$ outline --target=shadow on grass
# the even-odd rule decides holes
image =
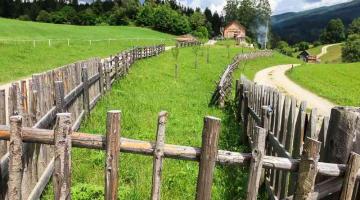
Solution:
[[[237,152],[248,153],[252,151],[248,145],[244,145],[242,140],[243,134],[243,128],[241,124],[237,122],[236,117],[235,110],[235,106],[233,102],[229,102],[223,110],[225,116],[222,121],[222,132],[220,137],[219,148],[231,151]],[[246,192],[248,180],[249,172],[249,168],[240,166],[221,166],[217,169],[221,169],[222,173],[221,180],[224,187],[225,191],[223,191],[223,199],[228,200],[246,199]],[[258,199],[266,199],[266,192],[264,187],[261,187],[259,192]]]

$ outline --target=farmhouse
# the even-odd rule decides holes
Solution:
[[[236,21],[234,21],[230,23],[224,28],[224,33],[223,33],[224,38],[230,39],[231,38],[235,39],[239,42],[245,42],[246,32],[246,28]]]
[[[306,51],[302,51],[298,56],[299,59],[305,62],[310,62],[314,63],[318,62],[318,60],[317,56],[315,56],[311,55],[308,51],[304,50]]]

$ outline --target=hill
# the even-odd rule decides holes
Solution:
[[[301,12],[294,13],[287,13],[279,15],[272,16],[272,30],[283,39],[291,43],[295,43],[301,41],[308,41],[312,42],[318,39],[321,32],[326,26],[331,19],[338,18],[342,19],[345,25],[350,24],[352,20],[360,16],[360,0],[355,0],[350,2],[324,7],[314,9]]]
[[[133,46],[144,45],[151,45],[163,42],[172,45],[174,36],[144,28],[124,26],[85,26],[63,25],[22,21],[0,18],[0,72],[2,75],[0,78],[0,83],[8,82],[14,80],[66,64],[79,60],[95,57],[107,56]]]

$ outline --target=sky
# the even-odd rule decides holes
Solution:
[[[339,3],[348,2],[352,0],[269,0],[270,3],[272,8],[273,14],[274,15],[289,12],[296,12],[315,8],[323,6],[333,5]],[[226,3],[226,0],[178,0],[180,3],[194,8],[199,7],[203,9],[207,7],[209,7],[213,12],[216,11],[219,13],[221,13]]]

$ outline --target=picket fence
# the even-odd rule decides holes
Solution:
[[[265,186],[271,199],[359,199],[359,186],[357,180],[360,167],[359,145],[360,141],[357,137],[360,133],[360,109],[351,107],[336,107],[332,109],[330,118],[317,115],[316,108],[312,108],[308,113],[305,101],[299,102],[293,97],[283,94],[274,88],[256,84],[243,76],[236,81],[235,98],[237,115],[243,126],[243,143],[249,143],[257,160],[259,169],[265,161],[262,156],[275,156],[287,159],[291,162],[300,159],[300,163],[297,169],[291,172],[274,169],[268,169],[263,173]],[[333,176],[322,172],[321,165],[328,165],[328,171],[336,171],[342,168],[347,172]],[[262,127],[264,133],[260,132],[258,127]],[[260,140],[262,144],[259,144],[259,137],[265,137]],[[259,176],[262,172],[259,170],[257,176]],[[348,162],[348,166],[343,165]],[[329,163],[337,163],[335,165]]]
[[[33,75],[31,79],[19,81],[11,84],[8,93],[4,90],[0,90],[0,124],[3,125],[9,124],[9,117],[16,115],[21,115],[23,126],[28,127],[48,129],[53,129],[57,113],[67,112],[71,113],[72,123],[72,130],[77,130],[82,119],[89,115],[90,111],[96,104],[102,95],[111,89],[111,85],[119,78],[127,74],[132,64],[137,60],[157,55],[165,51],[165,45],[156,45],[158,46],[137,47],[124,51],[105,59],[94,58],[87,60],[78,62],[43,73]],[[50,178],[54,168],[54,151],[52,146],[39,143],[24,143],[22,148],[23,156],[22,154],[23,162],[19,169],[12,169],[9,165],[11,166],[11,144],[4,141],[0,141],[0,199],[10,198],[10,194],[14,193],[7,188],[9,179],[9,185],[13,181],[9,175],[15,170],[21,170],[21,176],[19,173],[17,178],[21,177],[21,186],[18,191],[22,199],[38,199],[44,189]]]
[[[225,103],[229,98],[231,91],[233,79],[233,73],[238,67],[240,63],[244,61],[251,60],[262,57],[267,57],[272,56],[272,51],[270,50],[265,50],[261,51],[258,51],[246,53],[239,54],[233,58],[233,63],[229,64],[223,73],[220,79],[217,83],[216,88],[211,99],[210,104],[211,105],[217,105],[221,107],[224,107]]]

